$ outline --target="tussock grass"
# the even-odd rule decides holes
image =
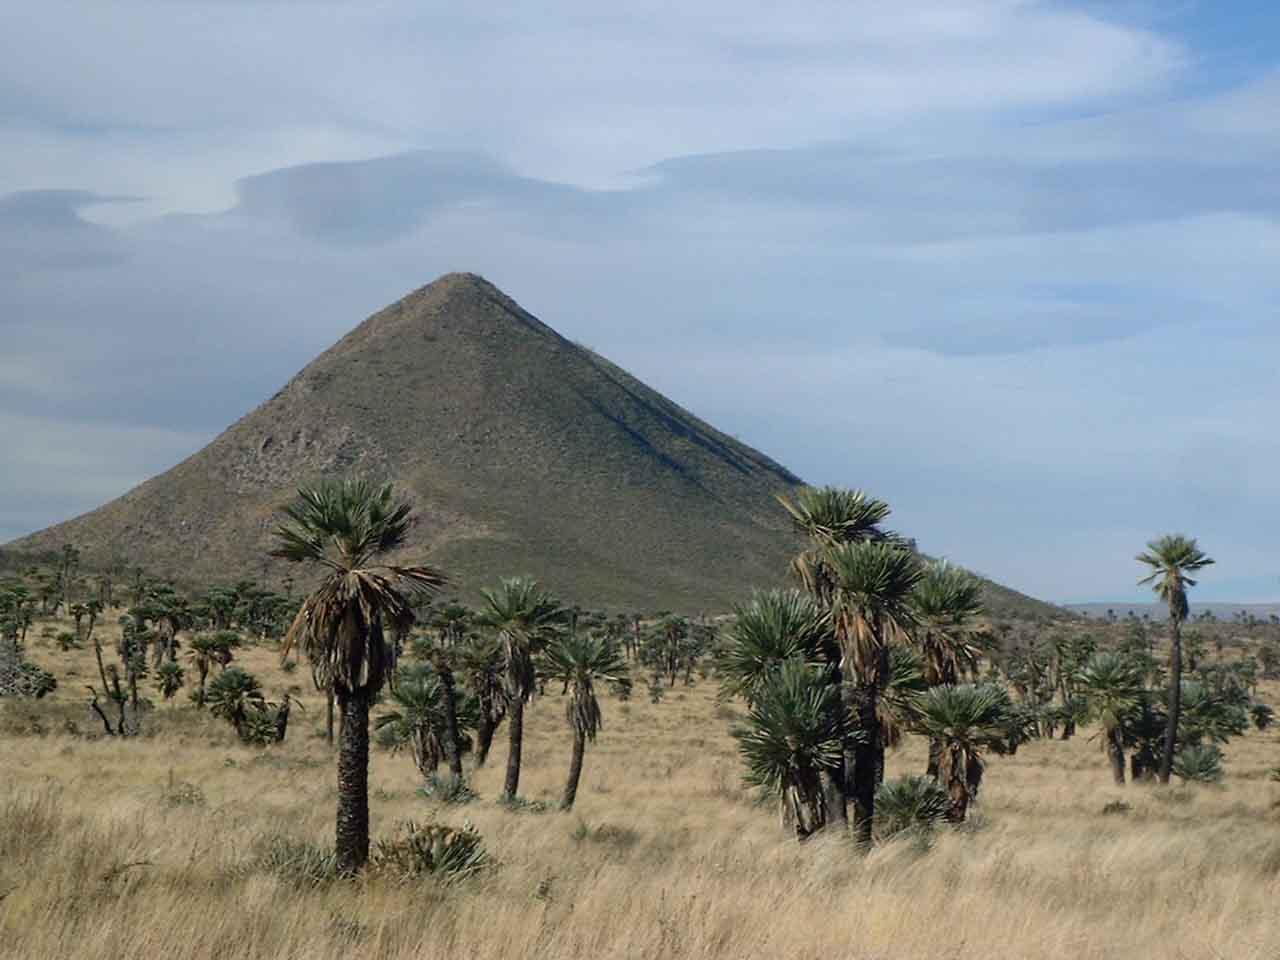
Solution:
[[[687,957],[888,960],[1024,960],[1035,957],[1270,960],[1280,954],[1280,785],[1265,777],[1280,753],[1280,734],[1253,732],[1227,745],[1223,786],[1116,788],[1090,730],[1069,742],[1032,742],[1012,757],[992,757],[973,825],[962,831],[940,828],[927,848],[909,837],[884,843],[863,859],[834,835],[798,845],[740,783],[741,767],[710,683],[654,705],[636,697],[625,712],[606,700],[606,728],[588,758],[574,813],[515,814],[498,804],[505,754],[500,738],[488,767],[471,777],[478,799],[461,807],[427,798],[408,758],[375,750],[371,778],[374,837],[390,838],[403,820],[475,826],[500,867],[451,886],[371,875],[354,883],[331,880],[329,869],[335,799],[333,759],[324,743],[307,735],[324,702],[312,693],[305,698],[308,718],[280,748],[246,748],[183,702],[160,706],[146,720],[152,735],[129,742],[70,735],[51,722],[43,735],[5,732],[0,801],[0,957],[40,960],[163,956],[172,960],[325,960],[353,955],[390,960],[449,955],[488,960],[533,956],[558,960]],[[529,711],[523,782],[526,800],[555,804],[570,760],[561,704],[554,691]],[[285,680],[270,650],[251,647],[239,660],[271,689]],[[913,741],[889,757],[889,777],[923,771],[925,746]],[[75,685],[65,685],[48,705],[54,716],[80,717]],[[204,803],[166,803],[175,786],[198,793]],[[75,662],[84,652],[37,652],[47,664]],[[1107,803],[1129,806],[1124,815],[1103,815]]]

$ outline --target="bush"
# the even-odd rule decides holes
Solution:
[[[436,800],[442,803],[455,805],[466,804],[476,799],[477,795],[463,778],[457,778],[447,774],[443,776],[433,773],[419,792],[425,797]]]
[[[1257,730],[1262,731],[1271,726],[1275,718],[1275,712],[1269,705],[1259,702],[1251,705],[1249,711],[1252,720]]]
[[[399,882],[407,882],[426,876],[434,877],[446,883],[456,882],[471,876],[493,865],[480,835],[468,821],[461,829],[438,824],[419,825],[412,821],[405,821],[392,839],[377,841],[370,863],[374,870]]]
[[[1175,755],[1173,762],[1173,773],[1185,782],[1218,783],[1223,776],[1221,751],[1214,744],[1186,746]]]
[[[906,776],[884,782],[877,790],[875,805],[875,831],[878,839],[884,840],[906,831],[927,833],[946,816],[950,803],[947,791],[931,778],[922,776]]]
[[[258,841],[251,866],[254,871],[270,874],[285,882],[298,886],[315,887],[322,885],[336,878],[336,857],[334,853],[315,844],[295,838],[279,834],[263,837]]]

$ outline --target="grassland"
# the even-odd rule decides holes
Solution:
[[[250,648],[239,658],[273,692],[297,685],[306,705],[283,747],[262,751],[237,743],[228,728],[180,703],[159,706],[137,740],[92,739],[65,731],[67,721],[92,734],[79,680],[94,675],[91,651],[61,652],[34,638],[29,654],[58,675],[60,688],[45,702],[0,704],[0,956],[33,960],[147,957],[255,960],[442,957],[493,958],[856,958],[860,960],[1022,960],[1033,957],[1270,959],[1280,955],[1280,786],[1267,776],[1280,759],[1280,735],[1253,732],[1228,744],[1224,787],[1115,788],[1090,730],[1068,742],[1033,742],[1013,757],[992,757],[975,822],[961,832],[944,831],[927,851],[911,841],[886,844],[864,858],[833,837],[798,846],[740,786],[740,766],[728,731],[734,708],[717,704],[711,682],[673,689],[663,702],[605,700],[606,729],[589,755],[575,812],[513,813],[497,805],[504,749],[473,777],[481,798],[465,806],[442,806],[422,797],[410,759],[375,750],[370,782],[375,833],[386,834],[401,820],[473,821],[502,866],[487,876],[452,887],[373,880],[308,886],[262,856],[274,837],[330,844],[335,800],[333,756],[321,736],[323,701],[311,690],[305,667],[285,675],[272,649]],[[557,796],[570,758],[559,697],[551,689],[528,715],[523,794],[550,801]],[[889,776],[924,769],[924,745],[912,741],[889,757]],[[1126,813],[1102,814],[1115,800],[1130,805]],[[1261,691],[1274,704],[1280,689]]]

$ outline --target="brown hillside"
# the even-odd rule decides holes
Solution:
[[[801,482],[783,466],[714,429],[602,358],[566,340],[481,278],[451,273],[375,314],[294,377],[280,392],[182,463],[93,512],[14,542],[18,550],[49,550],[72,541],[92,563],[119,557],[158,573],[208,582],[246,575],[275,579],[285,571],[265,561],[273,513],[302,482],[329,473],[361,471],[393,479],[414,496],[421,521],[407,554],[428,557],[453,575],[460,593],[470,594],[500,574],[532,573],[565,596],[587,604],[694,611],[723,608],[754,586],[777,584],[796,544],[773,497]],[[999,590],[992,601],[1025,600]]]

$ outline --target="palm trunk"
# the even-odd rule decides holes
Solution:
[[[452,777],[458,782],[462,782],[463,774],[457,716],[457,710],[454,677],[451,669],[446,664],[439,664],[436,669],[440,678],[445,719],[442,740],[442,746]]]
[[[1117,727],[1108,734],[1107,747],[1115,784],[1121,786],[1125,785],[1125,761],[1122,731]]]
[[[498,724],[493,721],[489,705],[481,703],[481,715],[477,726],[476,737],[476,751],[475,766],[479,768],[485,765]]]
[[[936,738],[930,738],[929,745],[926,775],[936,781],[939,774],[939,763],[942,750],[942,744],[940,740]]]
[[[361,870],[368,860],[369,845],[368,771],[369,749],[368,721],[369,717],[369,702],[366,694],[356,693],[341,697],[341,722],[339,735],[338,774],[338,800],[336,824],[336,845],[337,869],[340,875],[353,876]]]
[[[327,742],[331,748],[334,743],[335,711],[335,696],[333,690],[329,689],[327,693],[326,736]]]
[[[509,724],[509,749],[503,795],[504,799],[510,801],[516,799],[520,776],[525,702],[521,697],[517,696],[511,706]]]
[[[1181,647],[1180,620],[1175,616],[1171,616],[1172,634],[1168,699],[1168,716],[1159,771],[1159,782],[1164,785],[1168,784],[1171,774],[1173,758],[1176,746],[1176,737],[1181,705]]]
[[[859,843],[868,848],[872,842],[875,791],[880,743],[878,719],[876,715],[876,692],[874,683],[863,683],[856,687],[856,707],[862,739],[854,745],[853,752],[851,795],[854,805],[855,832]]]
[[[966,773],[965,759],[962,752],[953,747],[944,749],[945,754],[944,761],[940,765],[947,781],[946,787],[951,802],[945,819],[952,823],[963,823],[966,819],[970,796]]]
[[[575,729],[572,755],[569,773],[561,803],[561,809],[567,811],[573,807],[581,775],[585,750],[585,736],[582,731]]]

